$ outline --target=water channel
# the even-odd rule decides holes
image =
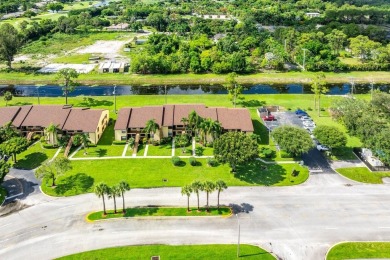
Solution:
[[[77,86],[74,91],[69,94],[69,96],[110,96],[114,95],[114,87],[116,95],[178,95],[211,94],[226,94],[227,92],[222,85],[175,85],[163,86],[159,85],[143,86],[107,86]],[[271,85],[259,84],[254,85],[243,85],[243,94],[312,94],[310,85],[294,84],[275,84]],[[14,96],[37,97],[35,96],[50,97],[58,97],[64,95],[61,86],[55,85],[48,85],[39,87],[32,85],[11,85],[7,86],[0,86],[0,96],[6,91],[11,91]],[[351,84],[333,84],[328,86],[329,90],[328,95],[346,95],[352,92],[355,94],[363,94],[370,93],[371,89],[387,92],[390,92],[390,85],[380,84],[371,85],[369,84],[355,84],[352,89]]]

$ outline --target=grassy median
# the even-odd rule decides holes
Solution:
[[[344,243],[338,244],[331,248],[327,255],[326,259],[329,260],[357,259],[368,259],[372,258],[376,259],[385,258],[387,259],[390,258],[390,242],[348,242]]]
[[[160,256],[160,259],[173,259],[177,260],[200,259],[227,260],[237,259],[237,245],[219,245],[214,244],[210,245],[184,245],[178,246],[160,245],[129,246],[108,248],[84,252],[63,257],[58,259],[64,260],[81,259],[87,260],[92,259],[151,259],[152,256]],[[240,247],[240,258],[248,259],[271,260],[276,258],[263,249],[256,246],[241,244]]]
[[[346,177],[353,180],[364,183],[379,184],[383,184],[382,178],[386,177],[390,177],[390,172],[372,172],[365,167],[355,167],[353,168],[343,168],[337,169],[337,172]]]

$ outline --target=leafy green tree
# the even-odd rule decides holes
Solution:
[[[0,186],[3,182],[5,177],[9,172],[10,165],[5,161],[2,159],[0,159]]]
[[[226,90],[227,89],[229,96],[233,103],[233,106],[236,107],[237,100],[239,97],[242,91],[242,86],[238,84],[236,78],[237,78],[237,74],[234,72],[228,74],[227,79],[226,78],[227,83],[225,86]]]
[[[317,75],[313,81],[312,86],[311,84],[311,89],[314,94],[314,109],[317,109],[318,111],[318,116],[320,116],[321,106],[320,108],[320,103],[321,95],[326,94],[329,90],[330,89],[326,86],[325,75],[324,73],[319,73],[321,74],[317,74]],[[317,100],[318,102],[318,108],[317,105]]]
[[[374,53],[381,45],[380,43],[372,41],[366,36],[358,35],[360,36],[358,36],[354,38],[350,38],[350,47],[354,55],[358,57],[362,62],[372,59],[373,52]]]
[[[236,166],[249,162],[255,159],[258,155],[258,146],[257,142],[248,135],[242,132],[229,132],[222,135],[214,141],[214,156],[218,162],[223,164],[228,163],[234,173],[236,170]]]
[[[78,83],[75,82],[74,79],[78,78],[79,74],[78,73],[75,69],[71,68],[63,68],[57,72],[57,76],[56,76],[59,81],[61,81],[62,90],[66,100],[66,104],[68,104],[68,94],[73,91],[78,84]]]
[[[336,29],[332,30],[333,31],[324,37],[327,39],[328,43],[334,54],[338,55],[342,49],[347,38],[347,35],[341,31]]]
[[[222,180],[217,180],[215,184],[215,188],[218,192],[218,201],[217,206],[219,210],[220,207],[220,202],[219,204],[220,198],[220,193],[228,188],[226,183]]]
[[[313,146],[313,142],[311,138],[309,133],[304,129],[292,126],[281,126],[276,128],[272,131],[272,135],[274,139],[281,149],[294,156],[299,156],[304,153],[307,153]]]
[[[94,193],[100,198],[101,196],[103,203],[103,209],[104,215],[108,214],[106,212],[105,200],[104,195],[108,193],[109,187],[104,183],[100,182],[99,184],[95,185],[94,189]]]
[[[379,158],[381,161],[387,165],[390,165],[390,137],[389,139],[390,132],[390,128],[388,127],[383,129],[375,136],[374,137],[376,141],[372,148],[371,147],[374,152]]]
[[[4,126],[0,126],[0,144],[12,138],[13,137],[18,137],[19,135],[17,131],[12,127],[12,123],[10,121],[8,124],[7,122]]]
[[[0,152],[1,150],[3,154],[12,155],[13,157],[13,161],[16,163],[17,160],[16,155],[26,150],[27,149],[29,144],[28,143],[27,139],[23,137],[14,137],[1,144],[0,145]]]
[[[390,94],[389,94],[381,92],[379,93],[375,93],[371,102],[371,104],[376,111],[381,115],[383,115],[388,118],[390,118]]]
[[[155,119],[151,119],[147,121],[144,129],[144,132],[150,134],[150,137],[153,138],[154,138],[154,135],[159,128],[160,126],[156,123]]]
[[[181,147],[182,151],[182,153],[185,153],[186,152],[185,148],[188,144],[189,142],[189,138],[187,134],[183,134],[179,135],[176,135],[174,141],[176,146]]]
[[[124,193],[127,191],[130,191],[130,186],[127,182],[122,180],[119,184],[118,186],[121,192],[122,201],[123,205],[123,212],[124,214],[126,210],[125,205]]]
[[[191,184],[192,190],[197,196],[197,207],[198,211],[200,211],[199,200],[199,195],[200,191],[203,191],[204,189],[203,183],[202,183],[199,181],[195,181]]]
[[[347,142],[347,138],[345,134],[335,126],[321,125],[317,126],[314,130],[314,135],[319,142],[333,149],[334,148],[338,148],[345,147],[345,146]]]
[[[9,69],[11,69],[11,65],[15,55],[21,47],[22,45],[22,38],[19,33],[15,28],[15,27],[8,23],[3,23],[0,27],[0,60],[5,61]]]
[[[62,157],[56,157],[54,160],[45,162],[42,166],[37,169],[35,173],[36,177],[40,179],[46,178],[52,180],[52,185],[50,186],[56,186],[56,180],[57,180],[59,176],[61,176],[68,171],[72,169],[71,163],[69,159]]]
[[[189,204],[189,200],[190,196],[193,191],[192,186],[190,185],[186,185],[182,187],[181,192],[182,195],[186,195],[187,197],[187,212],[190,212]]]
[[[5,103],[6,101],[6,106],[8,106],[8,102],[12,100],[13,96],[11,92],[10,91],[6,91],[4,94],[4,98],[3,96]]]
[[[210,181],[207,181],[203,183],[203,189],[206,193],[207,202],[206,207],[207,207],[207,211],[209,211],[209,194],[213,192],[214,190],[215,192],[215,185],[214,183]]]
[[[50,10],[54,12],[57,12],[64,9],[64,5],[60,3],[52,2],[54,3],[50,3],[46,6],[48,10]]]
[[[116,202],[116,198],[121,196],[122,192],[121,194],[121,190],[119,186],[120,185],[114,185],[114,186],[109,188],[108,191],[108,199],[113,198],[114,206],[114,212],[116,215],[117,211]]]

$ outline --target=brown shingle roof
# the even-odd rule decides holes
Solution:
[[[163,126],[171,126],[173,125],[173,121],[174,105],[165,105],[164,108],[163,122]]]
[[[199,111],[204,111],[202,110],[206,109],[205,105],[199,104],[193,104],[191,105],[175,105],[174,108],[173,124],[176,125],[183,125],[182,121],[181,123],[182,118],[188,118],[189,113],[195,110],[199,115]]]
[[[0,126],[4,126],[5,124],[13,121],[13,120],[16,116],[21,108],[19,107],[4,107],[0,109]]]
[[[130,119],[128,123],[128,127],[131,128],[144,128],[148,120],[155,119],[156,123],[160,126],[162,125],[163,117],[163,107],[159,106],[154,106],[152,107],[142,107],[132,108],[131,111]]]
[[[46,127],[53,123],[57,128],[62,129],[65,122],[71,110],[72,109],[65,109],[61,106],[33,106],[23,122],[22,121],[21,126],[35,126]]]
[[[236,108],[232,109],[226,108],[217,108],[218,120],[221,124],[224,129],[229,130],[239,130],[247,132],[253,132],[254,130],[250,114],[248,110],[243,108]]]
[[[95,132],[99,124],[99,121],[102,114],[104,110],[102,109],[84,109],[84,110],[79,108],[75,109],[76,108],[72,108],[66,121],[62,129],[68,131],[80,131],[88,133]]]
[[[27,115],[30,111],[32,107],[33,106],[29,105],[27,106],[23,106],[19,108],[21,108],[19,112],[15,118],[12,123],[15,127],[20,127],[22,123],[25,119]]]
[[[131,112],[131,108],[123,108],[118,111],[118,116],[115,125],[114,130],[126,130],[128,125],[129,120]]]

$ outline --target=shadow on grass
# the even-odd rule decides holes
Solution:
[[[248,183],[254,184],[258,184],[268,186],[274,185],[283,181],[286,177],[286,170],[281,166],[277,164],[270,165],[266,165],[258,161],[255,161],[242,166],[238,166],[235,175],[235,177],[239,179]]]
[[[15,106],[20,106],[31,105],[34,103],[28,102],[18,102],[14,103],[8,105]]]
[[[101,107],[103,106],[106,107],[114,105],[112,101],[104,100],[99,100],[89,97],[84,97],[82,102],[81,102],[76,106],[91,107]]]
[[[14,164],[14,168],[19,169],[31,170],[36,168],[41,165],[44,161],[48,159],[48,157],[45,153],[39,152],[35,152],[25,156],[24,158],[19,160]]]
[[[260,122],[260,119],[252,119],[252,123],[254,128],[254,133],[260,136],[261,137],[260,144],[269,144],[269,135],[267,127]]]
[[[175,165],[177,167],[185,167],[186,166],[186,162],[182,160]]]
[[[127,217],[144,216],[151,216],[157,212],[159,208],[157,207],[150,207],[146,208],[140,207],[138,208],[127,208],[124,216]]]
[[[249,101],[244,100],[240,102],[239,103],[244,107],[260,107],[265,105],[266,103],[265,101],[253,100],[247,100]]]
[[[94,179],[90,176],[89,176],[84,173],[77,173],[76,175],[72,175],[65,178],[60,181],[57,185],[54,190],[57,195],[63,195],[67,193],[69,191],[74,191],[71,193],[78,194],[88,192],[94,183]]]

